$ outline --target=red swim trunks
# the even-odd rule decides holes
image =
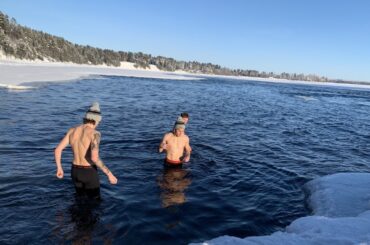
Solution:
[[[163,160],[165,161],[164,162],[166,166],[178,166],[178,167],[182,166],[182,161],[178,160],[177,161],[175,160],[171,160],[167,158]]]

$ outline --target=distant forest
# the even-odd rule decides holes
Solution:
[[[85,64],[100,65],[105,64],[109,66],[120,66],[120,62],[134,62],[136,67],[147,68],[151,65],[157,66],[159,70],[168,71],[182,70],[193,73],[224,75],[243,76],[267,78],[279,78],[292,80],[315,81],[326,82],[331,81],[328,78],[312,74],[307,75],[294,73],[292,74],[284,72],[280,74],[269,72],[260,72],[255,70],[231,69],[210,63],[202,63],[194,61],[178,61],[172,58],[157,56],[156,57],[140,52],[135,53],[133,52],[116,51],[75,44],[68,41],[61,37],[56,36],[19,25],[14,18],[10,18],[5,14],[0,11],[0,48],[6,55],[13,56],[20,59],[37,60],[47,60],[59,62],[72,62],[78,64]]]

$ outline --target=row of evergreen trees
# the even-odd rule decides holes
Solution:
[[[19,25],[14,18],[10,18],[5,14],[0,11],[0,47],[6,55],[13,56],[20,59],[26,59],[33,60],[37,59],[64,62],[71,62],[79,64],[91,64],[95,65],[104,64],[111,66],[120,66],[121,61],[134,62],[136,67],[149,68],[149,65],[156,65],[160,70],[169,71],[182,70],[194,73],[243,76],[258,77],[262,77],[266,78],[271,77],[297,80],[318,81],[328,81],[327,77],[322,77],[315,75],[294,74],[284,73],[279,74],[262,72],[254,70],[231,69],[208,63],[178,61],[174,59],[160,56],[154,57],[149,54],[119,51],[119,52],[107,49],[96,48],[89,46],[74,44],[62,38]]]

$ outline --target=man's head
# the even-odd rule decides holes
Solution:
[[[185,124],[187,124],[187,123],[189,119],[189,114],[186,112],[182,112],[184,113],[180,113],[182,114],[180,115]]]
[[[100,107],[98,102],[94,102],[90,107],[86,113],[84,119],[84,124],[89,123],[95,125],[95,127],[99,124],[102,119],[101,113],[100,111]]]
[[[174,134],[179,137],[183,135],[185,131],[185,124],[184,120],[180,117],[176,122],[174,128]]]

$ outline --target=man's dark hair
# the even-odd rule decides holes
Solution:
[[[183,112],[182,114],[181,112],[181,117],[184,118],[189,118],[189,114],[187,112]]]
[[[97,123],[93,120],[92,120],[84,118],[83,120],[83,124],[89,124],[89,123],[94,125]]]

